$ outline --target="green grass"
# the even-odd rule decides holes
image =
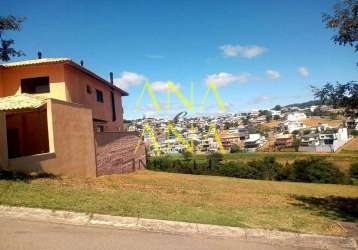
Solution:
[[[337,221],[350,221],[357,222],[358,187],[345,185],[311,184],[265,181],[249,180],[223,177],[186,175],[148,171],[141,171],[133,174],[108,176],[97,178],[44,178],[17,180],[9,179],[0,179],[0,204],[18,206],[36,207],[127,216],[131,216],[212,224],[258,228],[276,229],[290,231],[336,235],[345,235],[344,231]]]

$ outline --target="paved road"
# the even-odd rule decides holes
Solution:
[[[208,250],[215,249],[233,249],[238,250],[243,249],[247,250],[252,249],[266,250],[277,249],[301,249],[303,248],[281,247],[233,239],[209,238],[202,236],[187,236],[135,231],[120,230],[105,227],[85,226],[77,226],[49,223],[39,222],[23,221],[6,218],[0,218],[0,249],[9,250],[15,249],[38,250],[48,249],[59,250],[67,250],[74,249],[79,250],[83,249],[87,250],[96,249],[130,249],[161,250],[192,249],[199,250],[203,249]]]

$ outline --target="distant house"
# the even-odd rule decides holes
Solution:
[[[347,128],[353,129],[357,129],[358,131],[358,118],[354,119],[352,118],[350,118],[346,120],[346,124]]]
[[[245,150],[249,152],[253,152],[255,151],[262,146],[265,140],[265,138],[259,134],[249,134],[249,137],[246,141],[245,139],[244,146]]]
[[[293,144],[293,135],[291,134],[284,134],[282,135],[278,135],[276,138],[275,145],[278,146],[291,147]]]
[[[238,129],[240,140],[243,141],[249,138],[249,130],[246,128],[240,128]]]
[[[330,128],[319,133],[304,135],[301,140],[300,146],[299,147],[299,151],[304,152],[335,152],[339,148],[349,141],[348,133],[347,128]]]
[[[296,121],[285,121],[285,122],[281,124],[281,128],[285,131],[289,133],[293,133],[291,132],[299,130],[306,128],[306,126],[302,123],[304,122]]]
[[[302,112],[295,112],[287,114],[286,119],[288,121],[299,121],[307,118],[306,114]]]
[[[238,133],[232,133],[222,132],[220,135],[223,148],[227,150],[228,150],[232,147],[231,146],[235,144],[238,145],[240,144],[240,137]]]
[[[67,58],[45,58],[40,59],[8,63],[0,65],[0,168],[12,171],[29,173],[34,172],[43,172],[62,175],[85,176],[96,176],[106,174],[128,172],[139,168],[140,161],[144,163],[144,146],[133,152],[139,138],[136,133],[124,132],[122,98],[129,94],[114,85],[112,73],[109,82],[91,71]]]

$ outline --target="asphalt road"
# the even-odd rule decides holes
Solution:
[[[24,221],[6,218],[0,218],[0,249],[9,250],[15,249],[38,250],[48,249],[55,250],[67,250],[74,249],[79,250],[83,249],[87,250],[96,249],[130,249],[161,250],[192,249],[199,250],[203,249],[207,250],[216,249],[233,249],[238,250],[243,249],[247,250],[252,249],[268,250],[275,249],[304,249],[302,248],[283,247],[234,239],[212,238],[197,235],[188,236],[136,231],[120,230],[106,227],[90,226],[76,226],[51,223]]]

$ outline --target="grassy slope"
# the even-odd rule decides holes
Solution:
[[[55,179],[37,179],[26,181],[0,180],[0,204],[70,210],[128,216],[133,216],[234,226],[276,229],[302,232],[338,235],[344,234],[344,230],[335,220],[358,221],[353,212],[357,213],[358,195],[358,186],[311,184],[261,181],[209,176],[197,176],[145,171],[141,171],[132,174],[82,179],[69,178]]]

